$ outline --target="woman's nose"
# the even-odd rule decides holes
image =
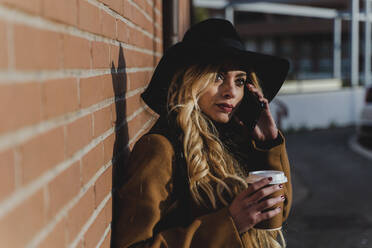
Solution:
[[[235,84],[233,78],[225,78],[225,79],[222,85],[222,93],[223,97],[230,99],[230,98],[234,98],[236,95],[236,89]]]

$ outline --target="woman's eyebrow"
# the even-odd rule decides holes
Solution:
[[[247,76],[247,74],[245,73],[240,73],[236,75],[236,77],[245,76]]]

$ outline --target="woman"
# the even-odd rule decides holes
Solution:
[[[276,127],[268,105],[280,88],[288,71],[288,61],[276,57],[245,51],[239,36],[230,22],[219,19],[209,19],[193,26],[186,33],[183,40],[168,50],[159,63],[148,87],[142,95],[143,100],[160,116],[156,124],[149,133],[141,138],[133,148],[127,170],[128,179],[118,194],[121,201],[120,215],[115,224],[116,236],[115,247],[281,247],[276,240],[281,237],[281,232],[255,229],[257,223],[280,214],[286,219],[291,205],[291,189],[289,165],[282,136]],[[245,180],[249,171],[271,169],[284,171],[289,180],[287,184],[270,186],[271,178],[266,178],[248,186]],[[270,198],[271,194],[284,188],[284,195]],[[267,209],[284,200],[284,208]]]

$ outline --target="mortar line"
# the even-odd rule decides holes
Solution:
[[[112,104],[112,103],[127,99],[144,91],[145,88],[140,88],[129,92],[123,97],[113,97],[96,104],[85,109],[79,110],[76,112],[69,113],[49,120],[44,121],[35,125],[28,126],[5,134],[0,136],[0,151],[10,148],[14,147],[27,141],[41,134],[58,127],[71,123],[76,120],[83,117],[105,108]],[[130,116],[126,116],[126,121],[129,122],[137,112],[135,112]],[[144,110],[146,106],[139,108],[140,111]]]
[[[73,77],[84,78],[98,76],[102,76],[107,75],[112,73],[111,69],[87,69],[83,70],[75,69],[67,69],[69,70],[41,71],[8,71],[0,70],[0,85],[12,84],[17,83],[28,83],[31,81],[44,81],[48,80],[68,78]],[[125,73],[148,72],[153,72],[154,68],[152,67],[134,67],[132,68],[126,68],[117,70],[117,73]]]

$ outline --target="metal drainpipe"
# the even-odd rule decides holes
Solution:
[[[179,0],[173,0],[172,7],[172,29],[171,40],[172,44],[174,44],[178,42],[179,40],[178,36],[179,32]]]

